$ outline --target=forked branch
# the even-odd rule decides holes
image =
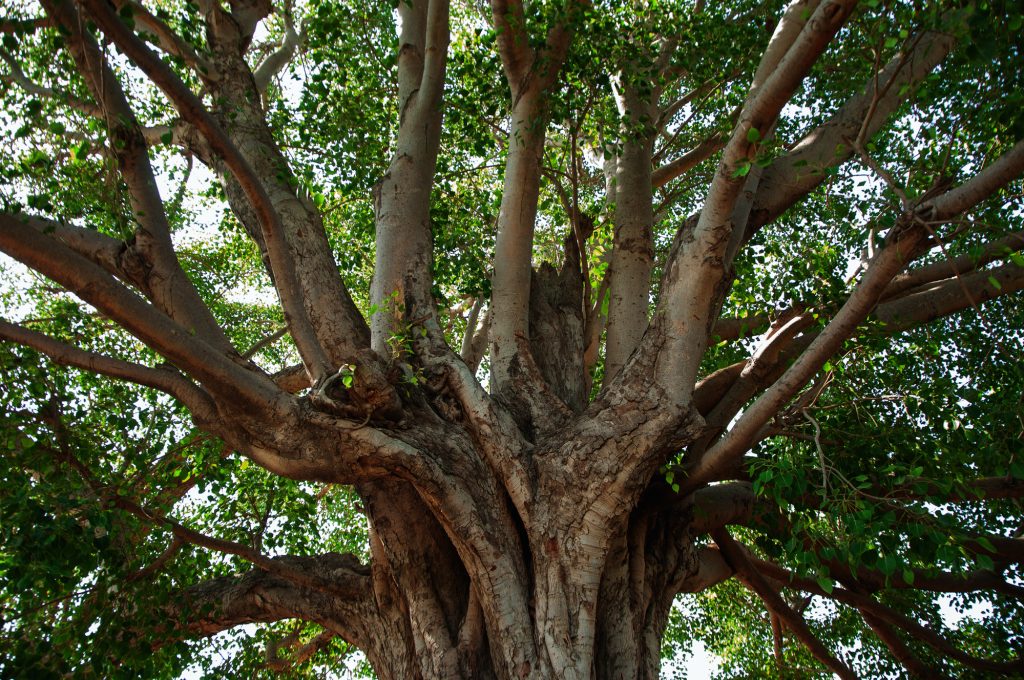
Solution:
[[[241,186],[258,218],[264,234],[271,264],[275,274],[275,281],[289,327],[312,383],[332,373],[326,354],[315,333],[302,299],[294,261],[284,240],[284,226],[267,193],[266,189],[245,158],[200,100],[155,53],[127,28],[104,0],[81,0],[97,24],[124,52],[169,98],[183,118],[197,128],[213,150],[225,163]]]

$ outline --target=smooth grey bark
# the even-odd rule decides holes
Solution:
[[[638,346],[647,326],[652,271],[654,263],[653,225],[654,221],[652,171],[653,135],[649,132],[638,139],[627,138],[622,153],[616,160],[616,185],[614,207],[615,230],[611,262],[605,367],[606,380],[616,376],[628,358]],[[632,118],[638,120],[643,112],[650,118],[649,107],[640,107],[635,93],[631,93],[629,110]]]
[[[512,365],[518,358],[529,331],[529,294],[532,271],[533,234],[540,186],[540,162],[543,149],[545,123],[541,100],[538,91],[518,94],[511,114],[512,122],[497,231],[491,304],[494,311],[490,331],[492,381],[498,390],[509,384],[516,367]]]
[[[410,323],[420,323],[436,313],[431,294],[432,241],[429,220],[430,197],[441,133],[442,110],[440,101],[444,80],[448,41],[448,0],[416,0],[400,4],[398,10],[401,21],[398,73],[401,117],[394,155],[387,172],[375,188],[376,260],[371,290],[371,302],[377,310],[371,317],[371,348],[383,356],[402,351],[393,338],[410,332]]]

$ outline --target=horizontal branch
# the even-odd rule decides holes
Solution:
[[[30,347],[42,353],[58,364],[69,366],[127,381],[162,391],[178,399],[194,413],[213,415],[213,403],[203,391],[175,371],[169,368],[152,368],[116,359],[80,349],[43,334],[0,319],[0,339]]]
[[[52,20],[48,17],[43,17],[32,19],[5,18],[0,18],[0,34],[12,34],[28,32],[53,25]]]
[[[780,514],[777,504],[770,499],[756,497],[750,483],[733,482],[707,487],[677,500],[669,512],[688,513],[692,516],[689,526],[693,533],[710,532],[727,525],[759,527],[792,535],[792,529]],[[911,568],[912,582],[891,578],[878,571],[863,567],[852,569],[842,561],[821,558],[836,578],[860,590],[872,592],[885,589],[912,589],[942,592],[995,591],[1024,601],[1024,587],[1012,584],[996,571],[980,570],[964,573],[943,572],[932,569]],[[986,555],[1002,565],[1024,562],[1024,540],[996,535],[965,532],[960,544],[971,554]],[[916,522],[924,519],[918,510],[898,505],[889,497],[877,499],[885,509],[896,513],[904,522]],[[816,493],[788,499],[798,507],[830,513],[829,504]],[[807,546],[807,550],[822,550],[835,547],[816,543]],[[995,486],[993,478],[982,478],[978,484]]]
[[[979,305],[994,298],[1016,292],[1024,289],[1024,268],[1014,264],[1007,264],[993,269],[979,271],[957,278],[948,279],[910,292],[903,296],[879,305],[873,316],[882,326],[883,331],[888,334],[904,331]]]
[[[287,580],[294,585],[342,597],[349,596],[363,588],[368,580],[369,570],[361,565],[353,555],[337,555],[342,565],[335,564],[329,579],[309,568],[310,563],[317,558],[293,557],[269,557],[244,544],[208,536],[185,526],[153,510],[145,508],[122,496],[117,496],[111,499],[112,504],[153,525],[164,527],[179,539],[196,546],[240,557],[266,572]]]
[[[695,147],[678,158],[663,165],[652,172],[652,186],[656,189],[683,175],[722,149],[728,141],[728,136],[724,133],[715,133],[703,141]]]
[[[118,323],[127,331],[204,385],[214,394],[230,395],[233,400],[243,399],[260,412],[279,405],[278,400],[283,394],[265,377],[238,364],[180,326],[115,279],[103,269],[26,223],[23,215],[0,214],[0,250],[26,265],[56,281]]]
[[[11,71],[10,80],[28,94],[64,103],[80,112],[93,117],[103,118],[102,110],[94,103],[83,100],[61,91],[39,85],[28,78],[17,61],[8,51],[0,47],[0,59],[6,62]]]
[[[686,577],[677,585],[676,592],[683,593],[699,593],[727,580],[735,575],[735,571],[724,558],[718,546],[711,545],[701,548],[697,555],[697,571]]]
[[[897,276],[886,289],[883,295],[883,300],[895,297],[911,289],[978,270],[995,261],[1006,259],[1007,255],[1024,249],[1024,231],[1019,231],[986,244],[976,253],[965,254],[955,258],[943,260],[909,270]]]
[[[960,574],[912,568],[913,582],[908,584],[905,579],[889,578],[880,571],[858,567],[855,572],[841,562],[831,559],[828,563],[832,575],[848,585],[871,591],[889,589],[902,590],[911,589],[935,592],[960,593],[983,591],[991,591],[998,592],[1016,599],[1024,600],[1024,588],[1010,583],[999,574],[991,570],[976,570]]]
[[[1024,498],[1024,480],[1003,476],[997,477],[984,477],[971,480],[956,481],[948,491],[946,485],[925,478],[908,480],[898,488],[885,491],[886,498],[893,500],[927,499],[933,501],[937,499],[941,502],[955,503],[1002,499],[1013,499]]]
[[[746,482],[731,482],[716,485],[701,489],[683,499],[677,506],[677,511],[691,511],[693,516],[690,528],[696,534],[710,532],[728,525],[749,523],[754,514],[757,501],[751,484]]]
[[[291,557],[274,559],[292,562],[293,566],[317,574],[324,580],[350,581],[350,586],[345,596],[328,595],[297,586],[277,575],[258,569],[243,574],[220,577],[185,588],[171,604],[170,620],[182,622],[168,637],[173,639],[191,635],[208,636],[248,623],[264,623],[295,618],[315,622],[337,633],[352,644],[364,647],[375,628],[373,624],[374,608],[369,574],[349,555],[327,554],[316,557]]]

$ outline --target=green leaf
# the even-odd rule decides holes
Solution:
[[[744,177],[750,172],[751,166],[750,162],[747,161],[740,164],[732,173],[731,177],[735,178]]]
[[[1010,465],[1010,474],[1015,478],[1020,479],[1024,479],[1024,461],[1013,460]]]
[[[994,553],[996,552],[996,548],[987,537],[983,536],[979,536],[974,539],[983,548],[988,551]]]
[[[761,139],[761,135],[758,129],[754,127],[750,127],[746,134],[746,138],[749,143],[753,144],[759,142]]]
[[[85,140],[83,140],[72,149],[72,156],[74,160],[79,161],[85,160],[87,157],[91,148],[89,142]]]

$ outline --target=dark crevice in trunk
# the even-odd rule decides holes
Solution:
[[[546,383],[574,413],[581,413],[586,407],[590,389],[590,379],[584,360],[586,317],[586,288],[590,285],[584,279],[577,236],[573,231],[565,242],[566,258],[560,270],[545,262],[531,274],[529,332],[532,355]],[[593,229],[592,223],[587,225],[579,236],[584,242]]]

